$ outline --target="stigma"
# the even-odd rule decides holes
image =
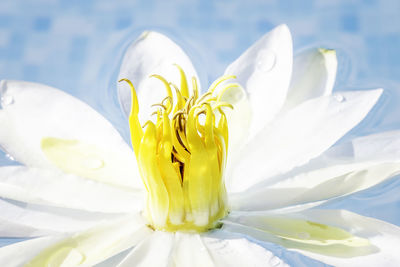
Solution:
[[[219,226],[218,221],[228,214],[227,196],[224,179],[224,173],[227,159],[228,147],[228,127],[227,118],[224,112],[226,107],[233,108],[231,104],[221,101],[222,96],[231,88],[240,86],[236,83],[229,83],[228,80],[236,77],[228,75],[222,76],[211,85],[206,93],[200,95],[197,80],[193,76],[190,91],[186,75],[180,66],[175,65],[180,74],[181,82],[179,86],[168,81],[160,75],[153,75],[149,77],[160,80],[160,85],[166,88],[166,96],[161,102],[152,105],[155,109],[154,120],[149,120],[141,126],[139,119],[139,105],[137,95],[132,82],[127,79],[120,80],[128,83],[131,89],[131,108],[129,119],[132,146],[135,153],[141,176],[147,192],[147,200],[144,212],[150,227],[158,230],[169,231],[202,232],[210,230]]]

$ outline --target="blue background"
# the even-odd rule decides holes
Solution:
[[[115,1],[73,0],[0,0],[0,79],[15,79],[39,82],[59,88],[81,98],[103,114],[118,128],[126,139],[128,135],[127,126],[116,97],[115,81],[122,55],[127,46],[145,29],[157,30],[169,35],[187,51],[200,73],[202,83],[206,84],[222,74],[226,66],[266,32],[281,23],[287,23],[292,32],[295,51],[309,47],[324,47],[336,49],[339,57],[339,70],[335,90],[362,89],[385,87],[385,93],[378,105],[362,124],[346,137],[400,128],[400,52],[400,0],[365,0],[361,1],[349,0],[324,1],[310,0],[256,0],[238,1],[232,0],[198,1],[178,0]],[[328,208],[344,208],[400,225],[400,179],[395,178],[377,187],[328,204]],[[318,264],[295,253],[285,251],[276,246],[266,244],[268,248],[295,266]],[[13,164],[4,155],[0,155],[0,165]]]

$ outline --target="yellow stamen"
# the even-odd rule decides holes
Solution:
[[[139,121],[138,115],[139,111],[139,105],[136,92],[134,87],[131,81],[127,79],[120,79],[119,82],[123,81],[127,82],[130,87],[131,91],[131,109],[129,117],[129,123],[131,135],[131,140],[133,149],[135,153],[136,157],[138,157],[139,147],[141,141],[143,136],[143,131]]]
[[[166,89],[167,95],[161,102],[151,106],[162,107],[155,113],[157,117],[155,123],[148,121],[144,126],[145,130],[144,134],[141,127],[136,127],[138,112],[137,98],[132,83],[126,80],[133,90],[131,119],[131,132],[133,147],[137,156],[142,178],[148,192],[147,206],[145,212],[150,224],[153,228],[167,231],[193,231],[197,232],[206,231],[217,226],[218,220],[227,215],[227,198],[224,180],[224,170],[227,156],[228,132],[227,120],[222,107],[233,107],[230,103],[220,101],[222,93],[238,85],[227,84],[218,95],[212,95],[215,88],[222,82],[235,76],[224,76],[217,80],[204,95],[200,95],[196,78],[192,77],[192,90],[190,98],[185,72],[176,64],[181,76],[181,89],[169,82],[160,75],[151,75],[162,81]],[[175,99],[172,93],[171,86],[176,90]],[[218,114],[218,122],[216,122],[216,114]],[[140,135],[140,141],[135,139]]]
[[[209,92],[214,93],[214,92],[218,86],[218,85],[227,80],[231,79],[235,79],[237,77],[233,75],[225,75],[219,78],[215,81],[213,82],[209,88]]]
[[[188,84],[187,81],[186,76],[183,70],[179,65],[175,64],[174,64],[178,69],[180,73],[181,79],[181,92],[182,96],[188,98],[189,96]]]

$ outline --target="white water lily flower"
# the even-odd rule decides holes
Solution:
[[[122,106],[129,115],[133,152],[110,123],[87,105],[61,91],[43,85],[17,81],[3,81],[1,85],[2,108],[0,112],[0,144],[8,154],[24,165],[0,167],[0,196],[8,200],[0,200],[0,237],[36,237],[31,239],[0,248],[0,266],[140,266],[287,266],[284,262],[259,244],[265,241],[272,242],[328,264],[343,266],[400,266],[400,229],[388,223],[342,210],[321,210],[314,207],[329,200],[369,188],[397,174],[400,169],[400,132],[396,131],[360,138],[338,145],[334,144],[366,116],[382,93],[382,89],[332,93],[337,64],[335,51],[319,49],[306,51],[292,58],[291,34],[283,24],[265,35],[227,68],[225,75],[211,86],[207,94],[200,95],[195,71],[189,59],[179,47],[168,38],[156,32],[146,32],[128,48],[120,72],[119,94]]]

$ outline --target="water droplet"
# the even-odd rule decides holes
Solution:
[[[263,50],[265,51],[261,51],[257,56],[257,60],[256,58],[257,66],[256,64],[257,69],[263,72],[267,72],[271,71],[274,67],[276,62],[276,56],[274,52],[269,50]]]
[[[15,158],[9,154],[5,154],[5,157],[12,161],[15,161]]]
[[[1,98],[1,105],[4,106],[10,105],[14,103],[14,98],[10,95],[3,95]]]
[[[103,160],[96,158],[87,158],[84,162],[84,166],[89,169],[91,169],[93,170],[102,168],[104,165],[104,164]]]
[[[281,264],[281,261],[278,257],[274,256],[269,260],[270,265],[274,267],[275,266],[277,266]]]
[[[340,94],[335,94],[334,97],[338,102],[344,102],[346,100],[344,96]]]
[[[309,239],[310,238],[310,234],[306,232],[301,232],[297,234],[298,238],[303,239]]]

